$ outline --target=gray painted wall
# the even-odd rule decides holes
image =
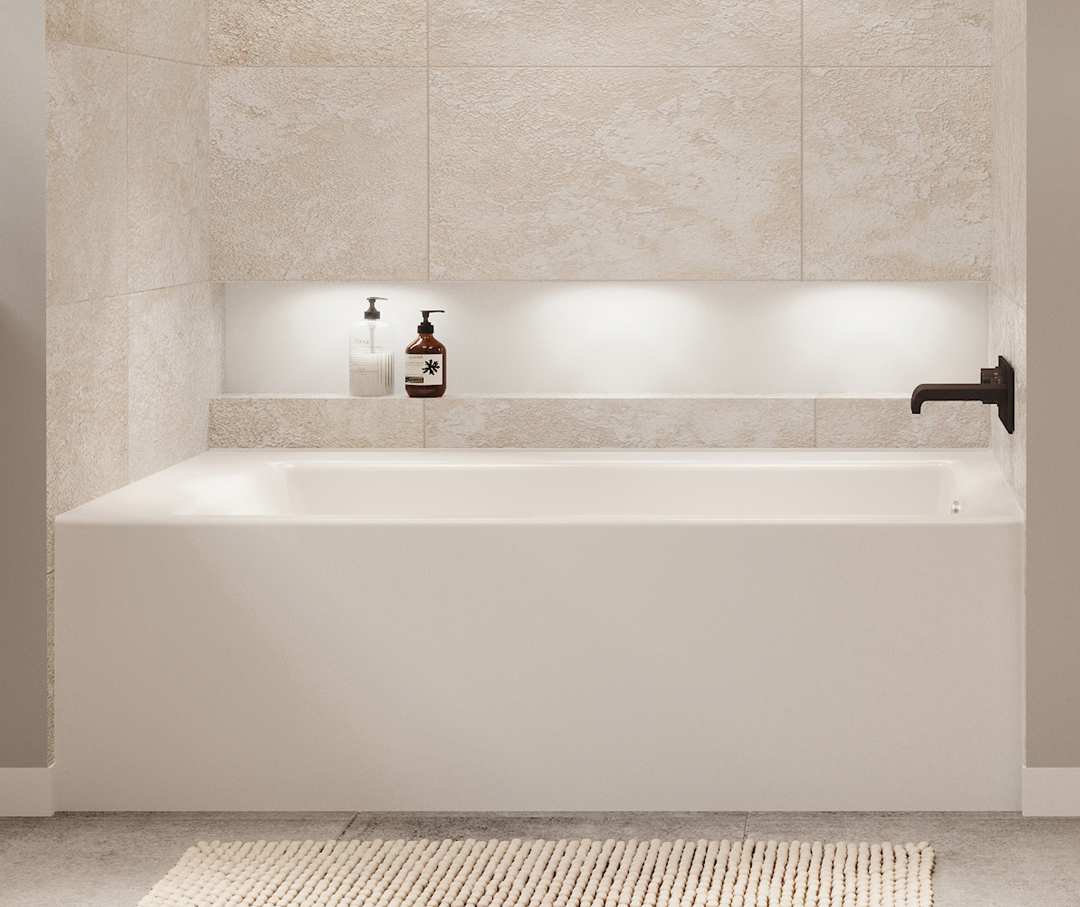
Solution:
[[[1080,401],[1077,397],[1080,356],[1080,52],[1080,4],[1058,0],[1029,0],[1028,5],[1028,502],[1027,659],[1027,765],[1031,767],[1080,767]]]
[[[45,482],[46,451],[45,372],[45,17],[43,3],[24,0],[0,0],[0,163],[0,453],[0,767],[39,767],[47,764],[47,634]]]

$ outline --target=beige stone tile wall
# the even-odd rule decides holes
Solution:
[[[989,316],[989,354],[992,361],[1004,354],[1016,371],[1017,410],[1015,434],[1009,435],[999,423],[992,426],[991,445],[1022,504],[1026,507],[1026,412],[1027,392],[1026,367],[1026,78],[1027,49],[1025,0],[995,0],[992,78],[992,257]]]
[[[991,4],[986,0],[925,0],[915,3],[904,0],[803,0],[803,23],[805,46],[804,64],[812,66],[989,66],[991,51]]]
[[[414,280],[427,278],[427,157],[426,72],[420,67],[290,67],[216,67],[211,77],[209,105],[212,136],[210,163],[210,219],[213,277],[219,280],[256,280],[353,279]]]
[[[423,405],[397,398],[307,397],[241,396],[227,395],[210,400],[209,443],[211,447],[264,448],[415,448],[424,446]]]
[[[524,3],[466,0],[351,5],[321,0],[272,5],[259,0],[210,0],[212,276],[220,280],[387,279],[698,279],[987,280],[991,269],[990,86],[992,0],[933,0],[915,5],[888,0],[760,0]],[[391,74],[420,81],[390,93]],[[378,100],[379,117],[364,105],[368,96]],[[388,226],[389,241],[373,234]]]
[[[427,0],[366,0],[362,3],[334,2],[330,0],[292,0],[288,3],[253,0],[209,0],[211,63],[225,65],[278,66],[424,66],[427,62]]]
[[[426,447],[491,447],[592,448],[813,447],[813,401],[809,398],[727,397],[696,398],[608,398],[446,397],[424,402]]]
[[[466,68],[433,69],[430,78],[430,203],[431,277],[442,279],[792,279],[799,274],[799,78],[795,68]]]
[[[127,8],[128,51],[135,54],[197,64],[206,64],[208,60],[208,19],[207,0],[126,0]]]
[[[976,279],[988,279],[990,264],[990,74],[987,67],[848,67],[805,70],[804,82],[803,198],[804,277],[811,279]]]
[[[816,446],[826,448],[911,448],[934,447],[947,448],[986,447],[989,441],[990,423],[996,412],[995,408],[979,403],[945,401],[925,404],[919,416],[911,414],[909,397],[880,397],[820,396],[815,403]]]
[[[210,447],[255,447],[550,448],[986,448],[992,409],[979,403],[932,403],[918,416],[911,415],[908,397],[753,396],[623,397],[450,396],[426,401],[402,397],[374,398],[224,395],[210,400]]]
[[[223,302],[209,284],[208,231],[208,154],[207,21],[205,0],[50,1],[47,5],[47,494],[49,570],[52,566],[52,523],[57,514],[205,448],[207,400],[222,387]]]
[[[689,0],[638,0],[630,6],[622,0],[552,0],[530,3],[498,3],[491,0],[431,0],[429,57],[432,66],[627,66],[786,66],[800,53],[800,0],[723,0],[706,4]]]
[[[47,509],[49,517],[49,561],[52,565],[52,517],[128,482],[128,427],[127,418],[128,348],[128,304],[122,296],[47,307],[46,315],[47,453]]]
[[[47,38],[57,41],[123,51],[126,47],[127,28],[126,15],[126,0],[45,0]]]
[[[209,282],[199,282],[128,295],[128,479],[134,481],[198,453],[207,448],[208,400],[221,390],[223,375],[224,310]]]
[[[128,79],[128,197],[127,204],[128,290],[139,291],[209,280],[208,235],[208,99],[206,67],[155,58],[130,55]]]
[[[47,46],[47,174],[46,211],[48,234],[46,261],[47,289],[49,304],[67,303],[124,293],[127,288],[126,208],[127,164],[127,59],[123,53],[52,41]]]

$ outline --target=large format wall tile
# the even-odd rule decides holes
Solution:
[[[871,65],[905,66],[990,65],[992,0],[923,0],[914,4],[908,0],[803,0],[804,63],[811,66]]]
[[[810,69],[805,72],[804,181],[804,276],[808,279],[988,279],[990,262],[990,82],[989,68],[878,68]]]
[[[52,569],[52,529],[54,516],[124,485],[128,482],[127,357],[128,328],[126,300],[111,299],[48,307],[46,316],[47,378],[47,496],[49,569]]]
[[[800,7],[798,0],[722,0],[706,4],[692,0],[641,0],[629,4],[621,0],[548,0],[508,3],[503,0],[432,0],[430,5],[431,65],[627,65],[723,66],[728,65],[788,65],[798,60]]]
[[[225,395],[210,400],[209,446],[251,448],[418,448],[424,446],[423,401],[399,397],[356,398],[350,397],[310,397],[236,396]]]
[[[455,69],[431,71],[431,277],[438,279],[785,279],[799,276],[799,75],[796,69],[595,69]]]
[[[208,41],[207,0],[128,0],[128,52],[204,65],[208,62]]]
[[[1014,50],[1017,46],[1026,41],[1026,0],[993,0],[993,52],[995,61]]]
[[[1020,45],[996,64],[992,71],[993,145],[992,157],[993,211],[993,249],[991,279],[1009,299],[1025,298],[1026,281],[1026,45]]]
[[[126,0],[45,0],[46,34],[47,39],[124,51],[126,46]]]
[[[462,448],[506,447],[545,448],[653,448],[812,447],[814,442],[814,402],[812,398],[731,397],[676,398],[626,398],[448,397],[425,401],[425,441],[427,447]]]
[[[992,96],[993,134],[993,258],[989,313],[989,362],[1002,354],[1012,363],[1016,376],[1016,428],[1011,436],[995,421],[992,426],[991,447],[1022,504],[1026,508],[1026,419],[1027,405],[1026,350],[1026,44],[1024,38],[1024,0],[998,0],[995,6],[995,53]]]
[[[121,293],[126,289],[126,61],[123,54],[50,41],[47,50],[47,291],[49,304],[72,302]]]
[[[932,403],[918,416],[911,415],[908,397],[795,396],[611,397],[452,396],[421,401],[401,396],[369,399],[331,396],[265,396],[225,395],[210,400],[210,447],[332,447],[525,448],[791,448],[986,447],[990,437],[991,407],[969,403]]]
[[[211,270],[216,280],[351,279],[414,280],[427,278],[426,247],[427,155],[425,70],[418,68],[377,69],[217,68],[210,82],[211,157],[210,200]]]
[[[262,0],[209,0],[211,62],[219,64],[262,65],[424,65],[427,61],[426,0],[366,0],[362,3],[333,0],[291,0],[287,3]]]
[[[208,136],[207,79],[204,67],[132,55],[129,60],[129,96],[128,237],[129,289],[138,291],[202,280],[209,278],[208,249]]]
[[[989,443],[991,411],[997,408],[974,402],[932,402],[924,405],[919,415],[911,414],[909,397],[882,397],[862,398],[843,396],[822,396],[816,400],[816,446],[822,448],[985,448]]]
[[[224,309],[220,298],[215,299],[208,282],[130,295],[128,299],[129,314],[128,371],[129,480],[133,481],[206,450],[209,399],[222,391],[223,372]]]

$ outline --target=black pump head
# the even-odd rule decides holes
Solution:
[[[436,312],[441,313],[445,312],[445,310],[421,310],[423,320],[416,330],[421,334],[433,334],[433,326],[429,320],[429,315]]]
[[[386,297],[366,297],[370,307],[365,311],[364,316],[365,320],[377,320],[381,317],[380,312],[376,309],[375,302],[378,300],[386,301]]]

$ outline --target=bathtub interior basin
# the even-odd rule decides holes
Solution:
[[[344,518],[363,520],[497,520],[501,521],[646,520],[1017,520],[1021,514],[989,451],[535,451],[523,450],[324,451],[212,450],[107,495],[66,514],[65,520],[148,519],[195,517]]]

